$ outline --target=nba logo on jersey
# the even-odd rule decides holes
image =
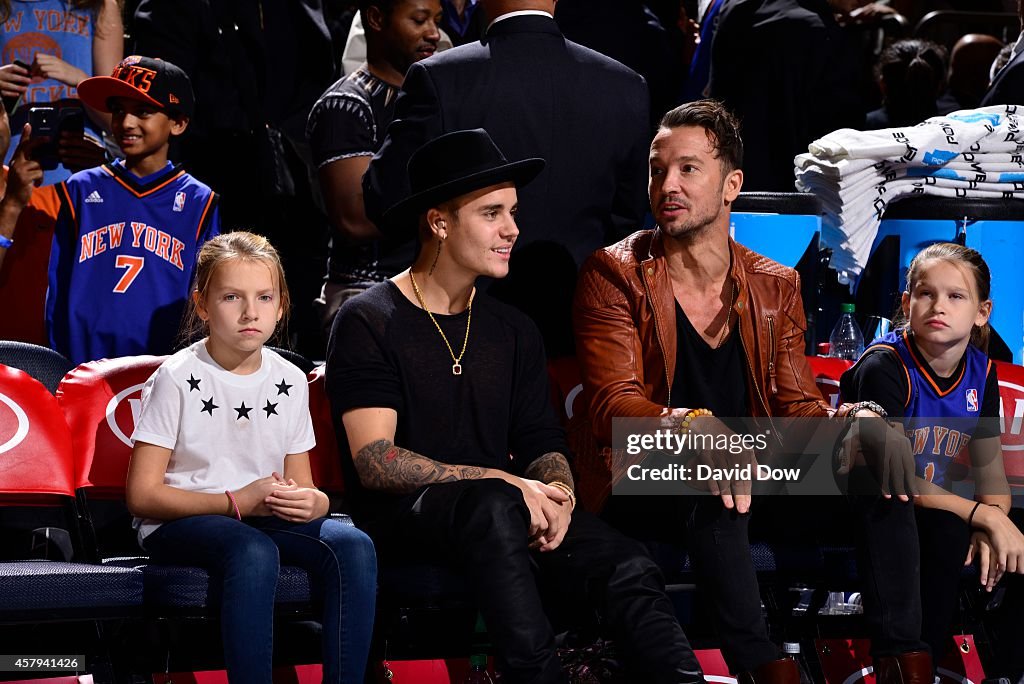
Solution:
[[[969,412],[978,412],[978,397],[977,390],[973,388],[966,390],[966,394],[967,406]]]
[[[173,208],[173,212],[179,212],[183,211],[186,199],[186,196],[184,192],[177,192],[174,199]]]

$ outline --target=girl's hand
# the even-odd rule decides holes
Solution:
[[[0,67],[0,93],[5,97],[18,97],[25,93],[29,84],[31,83],[31,76],[28,71],[14,64],[8,64]]]
[[[856,414],[837,454],[836,474],[847,475],[854,467],[865,466],[869,468],[885,499],[891,499],[894,495],[901,501],[908,501],[919,494],[916,482],[916,466],[910,442],[901,424],[883,419],[872,411],[864,409]]]
[[[42,53],[36,53],[32,66],[32,75],[47,79],[53,79],[70,86],[75,87],[88,76],[84,71],[55,56]]]
[[[1017,573],[1024,573],[1024,535],[999,507],[987,505],[982,505],[973,520],[987,536],[992,549],[992,563],[994,569],[990,568],[988,573],[990,582],[985,582],[984,565],[982,573],[983,582],[990,591],[1004,572]]]
[[[981,531],[976,531],[972,534],[966,559],[964,565],[970,565],[976,558],[979,563],[980,584],[990,593],[1003,574],[999,569],[991,542],[987,534]]]
[[[265,502],[271,491],[278,487],[281,480],[279,474],[275,473],[270,476],[256,480],[233,493],[238,506],[239,512],[242,517],[257,516],[268,516],[273,514]]]
[[[326,510],[325,502],[327,497],[324,493],[314,488],[299,487],[293,479],[277,484],[266,499],[265,504],[272,514],[287,521],[299,523],[308,522],[321,516],[320,509]]]

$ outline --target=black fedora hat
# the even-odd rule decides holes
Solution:
[[[509,162],[484,129],[478,128],[448,133],[426,143],[412,154],[407,167],[411,189],[411,194],[388,209],[383,216],[385,225],[392,230],[416,229],[415,218],[419,213],[444,202],[479,189],[508,182],[520,187],[530,182],[545,167],[545,159],[537,158]]]

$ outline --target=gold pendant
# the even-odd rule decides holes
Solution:
[[[460,376],[462,373],[462,367],[459,362],[455,362],[452,367],[452,372],[454,376]]]

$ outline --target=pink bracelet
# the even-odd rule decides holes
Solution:
[[[228,497],[233,506],[236,517],[241,522],[241,517],[239,508],[237,502],[233,493],[229,490],[225,490],[225,493]]]

